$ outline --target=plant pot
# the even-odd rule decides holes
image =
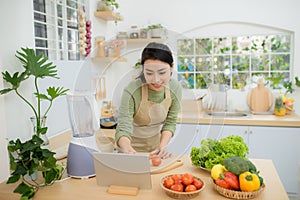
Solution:
[[[162,36],[162,29],[161,28],[157,28],[155,29],[151,29],[151,38],[161,38]]]
[[[48,138],[46,134],[46,133],[44,134],[40,134],[39,138],[40,137],[44,142],[42,145],[42,148],[46,149],[50,149],[50,146]],[[36,117],[31,117],[30,119],[32,123],[33,129],[33,134],[36,134],[37,136],[37,122]],[[47,127],[45,126],[47,117],[44,117],[40,119],[40,124],[41,128]]]
[[[99,1],[97,5],[97,11],[113,11],[114,9],[114,7],[112,6],[107,6],[105,2],[103,1]]]

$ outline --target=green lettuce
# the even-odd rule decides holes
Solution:
[[[230,135],[230,136],[223,138],[219,140],[209,138],[201,140],[201,145],[198,149],[198,147],[192,147],[192,149],[190,153],[190,157],[193,165],[198,167],[202,167],[207,169],[211,169],[215,164],[223,164],[224,160],[229,157],[234,156],[238,156],[244,158],[246,158],[247,154],[249,153],[247,144],[244,141],[242,137],[235,135]]]

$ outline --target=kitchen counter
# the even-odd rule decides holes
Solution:
[[[300,127],[300,116],[293,114],[280,117],[273,115],[260,115],[248,114],[248,116],[242,117],[230,117],[226,118],[218,117],[213,117],[208,115],[204,112],[180,112],[178,116],[178,118],[177,122],[180,123],[203,124],[217,124],[232,125],[259,126],[271,126],[294,127]]]
[[[101,187],[96,184],[96,178],[84,179],[77,179],[69,178],[55,183],[51,186],[41,188],[36,194],[34,199],[37,200],[41,199],[44,200],[62,200],[85,199],[92,200],[105,199],[109,200],[118,199],[141,199],[145,200],[149,199],[170,199],[160,187],[159,183],[162,177],[174,173],[184,173],[188,172],[201,178],[205,183],[205,189],[200,193],[198,198],[205,199],[212,199],[217,200],[228,199],[218,194],[213,188],[210,177],[210,173],[209,173],[191,165],[191,162],[189,156],[183,156],[180,158],[184,163],[184,165],[171,171],[166,172],[159,174],[151,175],[152,181],[152,190],[140,190],[137,196],[115,195],[106,193],[107,187]],[[266,185],[265,190],[255,199],[258,200],[274,199],[281,200],[288,200],[288,197],[279,178],[276,170],[272,161],[264,159],[251,159],[260,171],[261,175],[264,179],[265,185]],[[8,185],[5,183],[0,183],[0,199],[10,200],[19,199],[19,195],[12,192],[16,185],[12,184]]]
[[[286,115],[281,117],[276,116],[272,114],[264,115],[255,115],[250,113],[250,111],[240,111],[248,114],[248,116],[242,117],[226,117],[228,118],[220,117],[213,117],[206,114],[205,110],[203,110],[201,101],[199,101],[188,99],[184,99],[181,104],[182,108],[181,112],[179,113],[177,123],[200,124],[221,124],[225,125],[256,126],[271,126],[294,127],[300,127],[300,116],[296,115],[294,112],[290,115]]]

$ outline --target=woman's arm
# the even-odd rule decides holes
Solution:
[[[136,151],[132,148],[130,139],[128,137],[124,136],[123,136],[119,138],[118,143],[119,148],[121,152],[128,153],[136,153]]]

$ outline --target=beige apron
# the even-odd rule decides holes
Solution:
[[[133,122],[132,146],[136,151],[141,152],[150,152],[159,146],[160,142],[160,134],[162,126],[166,119],[171,103],[170,91],[168,87],[165,87],[165,99],[161,103],[157,103],[148,101],[148,85],[142,85],[142,97],[140,105],[137,112],[134,117]]]

